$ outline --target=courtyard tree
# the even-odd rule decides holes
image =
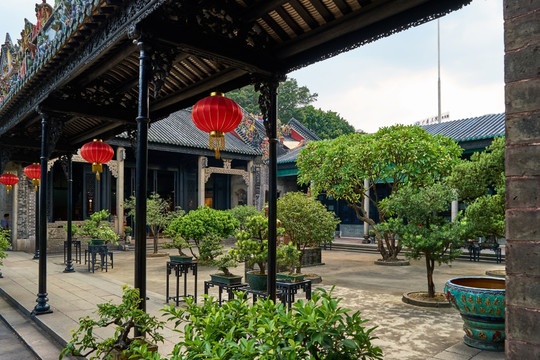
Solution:
[[[390,218],[385,222],[374,226],[379,232],[396,234],[401,240],[402,244],[406,249],[406,256],[413,259],[420,259],[423,255],[425,259],[428,289],[427,293],[429,298],[435,298],[435,287],[433,279],[435,264],[449,263],[462,253],[459,249],[465,240],[467,232],[466,220],[460,219],[452,222],[442,214],[448,210],[455,196],[453,191],[448,185],[441,182],[437,182],[431,185],[418,187],[410,184],[404,186],[388,197],[381,201],[381,207]]]
[[[185,212],[178,207],[173,210],[170,205],[165,199],[161,198],[159,194],[152,192],[149,198],[147,198],[147,210],[146,214],[147,218],[146,221],[153,235],[153,253],[157,255],[158,251],[159,233],[166,228],[171,221],[176,218],[183,215]],[[136,205],[134,196],[132,196],[124,202],[124,208],[128,210],[128,215],[134,217],[135,221],[135,209]]]
[[[485,237],[488,241],[495,242],[497,238],[505,237],[505,181],[504,170],[505,138],[499,137],[494,139],[491,145],[483,152],[474,153],[469,160],[464,160],[457,164],[452,171],[452,175],[448,179],[449,185],[457,191],[459,199],[467,204],[465,214],[470,223],[470,237]]]
[[[303,255],[306,247],[331,244],[334,239],[334,235],[336,226],[339,222],[334,213],[327,210],[325,206],[315,199],[300,192],[289,192],[277,201],[277,215],[282,225],[292,244],[295,246],[299,253],[296,269],[296,273],[301,273],[301,267]]]
[[[318,137],[322,139],[333,139],[342,135],[354,133],[355,131],[354,127],[351,125],[337,113],[333,111],[325,111],[321,109],[317,109],[311,105],[309,105],[302,108],[300,118],[295,118],[298,120],[305,126],[317,134]]]
[[[311,142],[300,152],[297,163],[299,171],[298,182],[310,186],[313,196],[321,193],[339,200],[344,200],[355,212],[358,219],[368,223],[372,228],[378,223],[386,222],[386,210],[380,206],[381,197],[378,188],[386,186],[391,194],[406,184],[417,186],[427,186],[449,174],[453,166],[459,159],[462,150],[453,140],[445,136],[429,134],[419,126],[394,125],[390,127],[384,127],[372,134],[362,134],[356,133],[342,136],[332,140]],[[402,248],[401,242],[394,234],[374,229],[379,251],[383,261],[395,261]],[[377,218],[367,212],[363,205],[365,197],[379,212]]]

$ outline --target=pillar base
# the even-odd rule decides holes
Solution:
[[[50,305],[46,302],[48,302],[47,293],[39,293],[36,302],[39,304],[37,304],[32,312],[32,315],[39,315],[51,313],[54,312],[50,309]]]

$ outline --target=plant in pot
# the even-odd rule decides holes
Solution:
[[[4,230],[0,229],[0,266],[4,265],[3,264],[2,259],[6,258],[7,256],[6,250],[7,250],[10,245],[10,240],[9,242],[10,236],[10,230]],[[1,271],[0,272],[0,278],[2,278],[3,277]]]
[[[291,243],[280,245],[277,249],[277,254],[278,264],[285,266],[288,270],[283,272],[283,271],[276,274],[277,280],[281,281],[292,282],[298,282],[304,280],[304,274],[296,272],[296,269],[299,265],[300,251],[298,251],[296,246]]]
[[[327,210],[325,206],[315,199],[300,192],[287,192],[285,196],[279,199],[277,203],[277,214],[280,221],[290,242],[294,245],[298,251],[299,256],[295,273],[301,273],[301,267],[304,262],[304,255],[309,251],[317,250],[318,254],[318,261],[320,264],[320,245],[324,245],[331,244],[334,239],[335,229],[339,222],[334,213]]]
[[[248,267],[252,268],[254,265],[258,265],[258,270],[250,271],[246,273],[246,280],[252,290],[266,290],[267,286],[267,281],[266,266],[268,258],[268,219],[260,215],[256,215],[249,218],[246,224],[246,229],[236,233],[236,240],[235,247],[228,251],[238,262],[245,261]],[[278,228],[278,235],[282,234],[283,230]]]
[[[161,198],[159,194],[152,192],[149,198],[147,198],[146,205],[147,209],[146,214],[146,222],[153,236],[153,252],[156,256],[163,255],[158,253],[159,234],[162,230],[166,229],[173,219],[183,215],[184,211],[178,207],[172,210],[172,205],[165,199]],[[128,215],[133,216],[135,222],[136,204],[135,197],[132,196],[124,202],[124,207],[129,210]]]
[[[73,233],[89,239],[89,244],[94,245],[100,245],[110,243],[117,244],[119,237],[114,231],[107,219],[110,217],[109,211],[104,209],[105,210],[97,211],[90,215],[90,219],[84,220],[83,224],[72,228]],[[67,227],[63,228],[67,230]]]
[[[190,244],[181,236],[174,233],[171,233],[166,230],[166,233],[170,235],[170,241],[163,243],[162,247],[166,249],[175,249],[178,251],[178,255],[169,255],[171,261],[176,262],[188,262],[192,261],[193,257],[183,252],[184,249],[190,248]]]
[[[124,284],[123,289],[122,304],[103,303],[97,305],[98,309],[94,312],[100,317],[96,321],[89,316],[79,318],[79,327],[73,330],[72,337],[59,356],[60,360],[65,356],[73,355],[79,357],[87,357],[91,355],[90,359],[133,359],[132,355],[140,351],[141,346],[148,353],[157,352],[156,342],[163,342],[163,337],[158,331],[163,328],[164,322],[138,308],[141,301],[138,289],[133,289]],[[114,334],[110,337],[102,339],[95,333],[104,328],[108,330],[110,335],[114,329]],[[145,333],[150,342],[143,337],[133,337],[132,333],[136,328],[139,333]]]
[[[208,235],[213,234],[218,236],[220,240],[225,238],[231,235],[239,225],[238,221],[232,217],[228,211],[223,211],[217,210],[204,206],[192,211],[183,216],[180,216],[172,220],[167,229],[167,233],[173,237],[181,237],[190,244],[189,249],[192,256],[198,260],[206,261],[212,259],[210,254],[215,245],[215,238]],[[194,248],[198,248],[198,253],[193,252]]]

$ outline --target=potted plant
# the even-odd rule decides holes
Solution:
[[[237,284],[241,283],[242,277],[241,275],[236,275],[231,273],[229,269],[231,267],[237,267],[238,263],[234,256],[228,253],[225,253],[213,260],[212,260],[211,264],[217,267],[220,273],[214,274],[210,274],[212,282],[213,281],[228,284]]]
[[[285,245],[281,245],[277,250],[278,252],[277,256],[278,264],[285,266],[288,270],[284,272],[280,272],[276,274],[277,280],[291,282],[298,282],[304,280],[304,274],[298,273],[295,271],[299,264],[300,253],[295,246],[291,243]]]
[[[110,243],[117,244],[119,237],[114,231],[107,220],[110,216],[109,211],[105,209],[91,214],[90,219],[84,220],[83,224],[79,226],[73,227],[73,233],[83,236],[89,239],[89,244],[98,245]]]
[[[73,355],[79,357],[86,357],[94,353],[93,359],[132,359],[132,355],[139,351],[142,346],[146,352],[157,352],[156,342],[163,342],[163,336],[157,331],[163,328],[164,322],[157,320],[156,316],[151,316],[139,308],[141,300],[138,289],[133,289],[124,284],[123,289],[122,303],[117,305],[110,302],[102,304],[98,304],[96,313],[100,319],[95,320],[88,316],[79,318],[79,327],[73,330],[72,337],[60,354],[60,360],[65,356]],[[103,328],[113,328],[114,335],[105,339],[97,338],[96,331]],[[136,329],[141,333],[145,333],[151,342],[142,337],[133,337],[132,332]]]
[[[184,211],[177,207],[174,210],[168,201],[162,198],[161,198],[159,194],[152,192],[149,198],[147,198],[146,204],[147,208],[146,215],[146,222],[153,236],[153,254],[158,255],[164,255],[158,253],[159,234],[162,230],[166,229],[172,220],[179,216],[183,215]],[[135,196],[132,196],[124,202],[124,207],[129,210],[128,215],[132,216],[135,220],[136,206]]]
[[[0,229],[0,266],[4,265],[3,264],[2,259],[6,258],[7,257],[7,253],[6,251],[10,245],[9,238],[10,240],[10,230],[4,230]],[[0,278],[2,278],[3,277],[1,271],[0,272]]]
[[[190,247],[190,245],[183,237],[176,234],[172,234],[167,232],[171,236],[171,240],[162,244],[162,247],[166,249],[177,249],[179,255],[169,255],[170,261],[177,262],[192,262],[193,257],[184,253],[183,250]]]
[[[181,237],[189,244],[189,249],[192,256],[198,260],[206,261],[211,259],[211,252],[215,246],[215,238],[209,235],[214,234],[218,236],[220,240],[230,236],[239,225],[238,221],[232,217],[228,211],[222,211],[213,209],[205,206],[202,206],[197,209],[191,211],[185,215],[177,217],[171,221],[167,229],[167,233],[174,238]],[[198,254],[193,251],[194,247],[198,249]]]
[[[236,233],[237,240],[234,248],[228,252],[238,261],[245,261],[250,268],[257,264],[258,270],[246,272],[246,279],[251,289],[261,291],[267,289],[267,282],[266,265],[268,257],[268,219],[260,215],[256,215],[249,218],[246,224],[246,229]],[[282,229],[278,228],[278,233],[282,233]]]
[[[285,196],[279,199],[277,203],[277,214],[280,221],[290,242],[295,246],[298,251],[298,260],[295,273],[301,273],[301,267],[304,262],[304,257],[309,257],[305,254],[316,252],[317,261],[310,261],[320,263],[321,250],[319,245],[324,245],[331,244],[334,239],[335,229],[339,222],[334,213],[327,210],[325,206],[315,199],[300,192],[287,192]]]

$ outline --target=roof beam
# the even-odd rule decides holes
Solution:
[[[42,105],[44,110],[52,111],[58,113],[66,114],[75,117],[86,117],[97,118],[107,122],[123,122],[135,119],[137,115],[135,111],[118,106],[110,105],[96,107],[94,104],[62,100],[49,100]]]

